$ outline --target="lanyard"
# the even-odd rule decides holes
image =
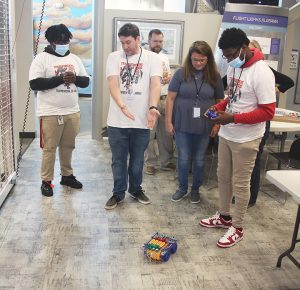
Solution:
[[[140,52],[139,58],[134,70],[133,75],[131,73],[131,68],[130,68],[127,55],[126,56],[127,65],[127,69],[130,79],[130,84],[134,83],[133,82],[134,77],[138,66],[139,65],[142,53],[142,49],[140,46],[141,51]]]
[[[194,76],[194,81],[196,90],[196,94],[195,105],[197,102],[198,97],[199,99],[199,94],[201,90],[204,80],[202,77],[202,81],[199,88],[198,88],[196,79]]]
[[[243,67],[241,71],[241,72],[237,81],[236,86],[235,83],[235,68],[234,70],[232,84],[232,88],[233,88],[231,96],[229,96],[231,100],[232,99],[233,99],[237,90],[238,86],[243,70]]]

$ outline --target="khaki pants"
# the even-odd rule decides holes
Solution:
[[[145,164],[153,166],[159,161],[162,168],[164,168],[169,163],[173,161],[174,146],[173,143],[173,136],[169,135],[166,131],[165,126],[165,115],[166,99],[164,98],[159,101],[158,105],[158,109],[161,115],[158,119],[154,128],[150,132],[150,139],[149,144],[145,153]],[[155,151],[155,136],[156,134],[159,155],[158,157]]]
[[[42,131],[43,149],[41,169],[41,179],[47,181],[53,180],[54,176],[54,167],[57,147],[59,147],[59,156],[61,171],[61,176],[68,176],[73,174],[73,170],[71,166],[72,152],[75,147],[75,138],[79,132],[80,128],[80,112],[72,114],[66,115],[63,116],[63,124],[61,125],[58,124],[58,116],[46,116],[40,117]]]
[[[224,215],[230,215],[230,208],[232,197],[235,194],[235,211],[233,215],[233,225],[236,227],[243,227],[244,218],[250,197],[250,180],[253,169],[261,138],[249,142],[241,143],[233,142],[220,137],[219,141],[218,158],[218,168],[217,172],[218,176],[218,181],[220,200],[220,213]]]

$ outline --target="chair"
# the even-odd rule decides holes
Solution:
[[[268,154],[278,160],[278,169],[281,169],[281,165],[283,165],[287,168],[284,169],[291,168],[296,169],[300,169],[300,138],[296,138],[291,145],[290,150],[287,152],[272,152]],[[268,157],[267,159],[266,163],[267,165]]]

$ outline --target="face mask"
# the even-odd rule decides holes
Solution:
[[[234,68],[239,68],[244,65],[245,61],[245,56],[244,54],[244,59],[242,60],[241,61],[240,56],[242,48],[241,49],[238,57],[229,62],[228,65]]]
[[[55,52],[60,55],[63,56],[64,56],[69,49],[69,44],[62,45],[56,44]]]

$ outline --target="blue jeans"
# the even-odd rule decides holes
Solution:
[[[125,198],[125,192],[128,186],[128,176],[129,178],[129,184],[128,193],[134,193],[142,189],[141,184],[142,183],[144,159],[144,154],[149,142],[149,129],[126,128],[108,127],[108,138],[112,154],[112,168],[114,183],[113,194],[121,199]],[[127,162],[129,153],[129,163]]]
[[[178,152],[178,167],[179,185],[179,189],[184,192],[187,192],[188,188],[188,180],[191,162],[192,162],[192,168],[193,176],[192,189],[197,191],[202,184],[203,180],[204,168],[204,159],[206,151],[209,141],[209,134],[194,134],[179,132],[175,132],[175,139]]]

